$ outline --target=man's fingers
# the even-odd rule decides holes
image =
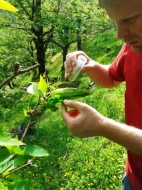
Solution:
[[[80,109],[80,105],[81,107],[80,103],[73,100],[64,100],[64,102],[62,103],[64,103],[66,107],[73,108],[77,110]]]

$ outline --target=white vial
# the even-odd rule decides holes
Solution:
[[[93,137],[88,137],[88,140],[94,140],[95,136]]]
[[[77,61],[76,66],[74,66],[71,76],[69,78],[70,81],[75,81],[75,80],[80,72],[82,68],[87,61],[87,58],[85,56],[81,55],[79,55]]]

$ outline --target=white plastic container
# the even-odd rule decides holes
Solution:
[[[75,81],[75,80],[80,72],[82,68],[87,61],[87,58],[85,56],[81,55],[79,55],[77,61],[76,65],[73,69],[71,76],[69,78],[70,81]]]

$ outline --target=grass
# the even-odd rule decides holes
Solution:
[[[32,183],[31,190],[37,189],[38,190],[106,190],[119,190],[121,185],[121,180],[125,170],[124,166],[126,158],[126,154],[124,148],[102,137],[97,137],[92,140],[86,139],[80,139],[72,136],[66,128],[61,116],[60,107],[55,113],[47,109],[38,119],[35,128],[33,129],[33,133],[29,134],[25,140],[26,143],[40,146],[49,152],[49,157],[39,159],[35,159],[34,163],[38,167],[27,168],[18,173],[23,178],[31,179]],[[88,104],[97,109],[102,114],[117,121],[124,122],[124,100],[123,96],[125,89],[124,83],[115,89],[103,89],[94,85],[90,86],[93,90],[92,96],[78,99],[80,101]],[[23,115],[23,107],[28,105],[28,97],[26,91],[22,89],[21,91],[15,89],[13,90],[7,89],[6,94],[6,99],[1,100],[1,123],[3,127],[12,126],[18,126],[22,123],[26,123],[26,119]],[[90,40],[83,43],[83,50],[91,57],[96,60],[107,64],[112,62],[112,61],[117,54],[121,46],[121,42],[117,42],[115,39],[114,32],[110,32],[97,36]],[[58,75],[59,70],[59,66],[61,63],[61,56],[59,54],[52,58],[54,65],[52,63],[49,67],[51,70],[50,75],[54,74],[53,76]],[[78,88],[87,88],[90,80],[84,76],[79,78],[80,82]],[[24,85],[24,80],[22,77],[22,84]],[[27,78],[26,76],[25,85],[27,82]]]
[[[60,110],[53,113],[48,113],[50,119],[41,118],[42,122],[40,120],[36,127],[36,132],[32,141],[30,135],[27,139],[27,142],[31,144],[36,144],[48,150],[50,154],[49,158],[45,158],[40,160],[34,160],[38,167],[31,170],[31,168],[23,172],[23,177],[32,178],[33,180],[33,185],[32,189],[46,190],[50,189],[52,190],[56,189],[65,190],[79,189],[110,190],[116,190],[120,189],[121,179],[123,175],[124,171],[124,164],[126,156],[125,153],[125,149],[118,145],[113,143],[108,140],[101,137],[97,137],[92,140],[85,139],[81,139],[74,137],[69,133],[64,124],[61,117]],[[109,96],[106,95],[106,90],[102,91],[98,87],[91,96],[79,100],[93,106],[97,107],[104,115],[108,116],[110,115],[117,120],[123,120],[124,117],[123,112],[123,106],[121,106],[123,99],[121,95],[121,91],[117,89],[113,91],[111,90],[107,92]],[[114,105],[114,101],[117,100],[117,104]],[[98,101],[96,100],[101,91]],[[110,107],[110,111],[105,107]],[[111,101],[110,98],[111,96],[113,101]],[[104,109],[102,111],[102,104]],[[117,110],[117,113],[113,113]]]
[[[93,59],[101,63],[107,64],[112,62],[115,58],[121,47],[122,43],[122,41],[118,40],[116,40],[115,33],[112,29],[111,31],[105,32],[107,33],[102,33],[96,36],[92,39],[88,40],[83,43],[82,49]]]

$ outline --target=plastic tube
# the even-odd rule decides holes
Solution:
[[[87,61],[87,58],[85,56],[81,55],[79,55],[77,61],[76,65],[73,69],[72,74],[69,78],[70,81],[75,81],[75,80],[80,72],[82,68]]]

